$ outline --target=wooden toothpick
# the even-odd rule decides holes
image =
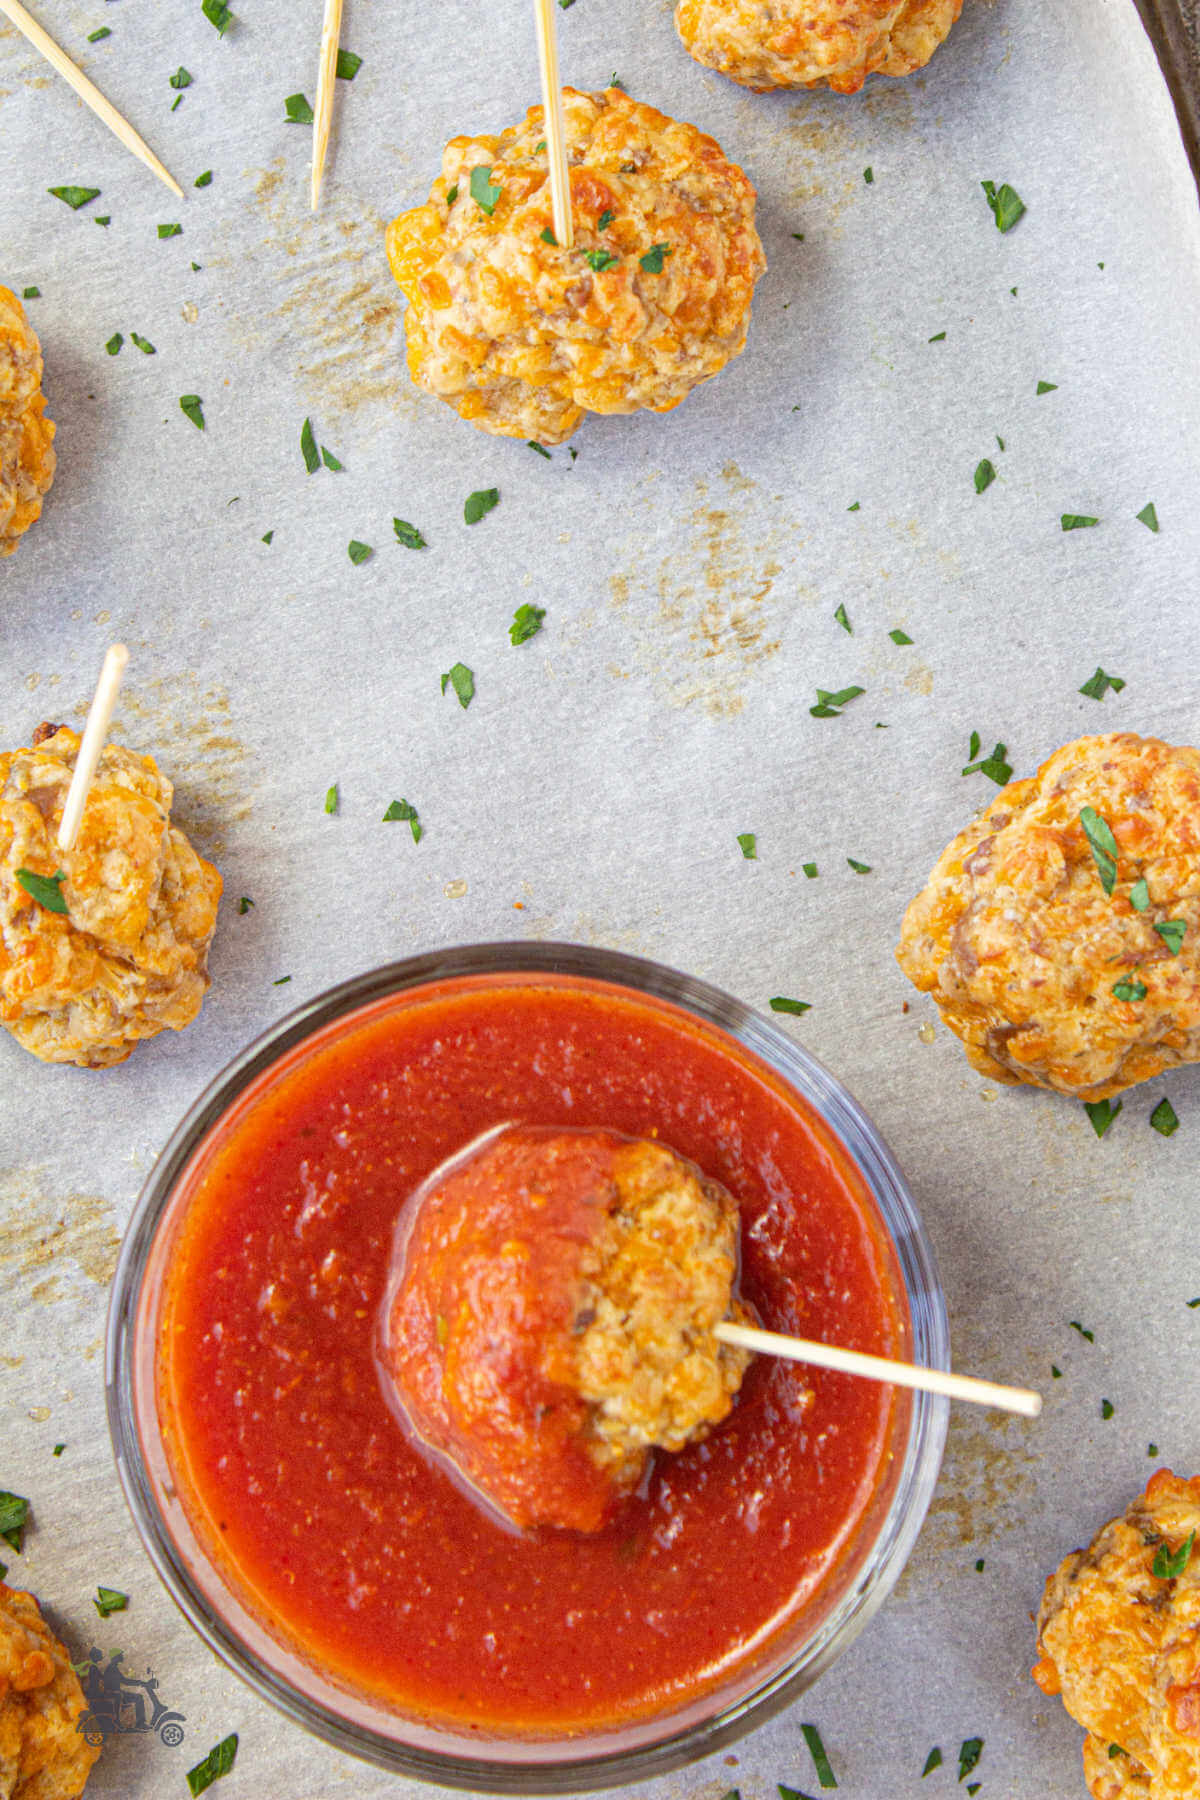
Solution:
[[[730,1323],[717,1324],[715,1334],[720,1341],[739,1347],[849,1374],[989,1406],[1029,1417],[1037,1417],[1042,1409],[1041,1395],[1029,1390],[1013,1388],[960,1375]]]
[[[117,695],[128,660],[128,649],[122,644],[114,644],[107,651],[94,698],[87,719],[57,836],[58,849],[66,854],[73,848],[92,779],[101,754]]]
[[[183,198],[183,190],[136,131],[29,13],[19,0],[0,0],[0,9],[68,83],[85,103],[117,137],[121,142],[179,197]]]
[[[317,210],[331,127],[336,81],[336,70],[343,5],[343,0],[326,0],[320,51],[313,128],[313,143],[311,185],[311,208]]]
[[[558,52],[554,0],[534,0],[539,54],[545,132],[551,189],[554,234],[559,246],[568,250],[573,248],[574,239]]]

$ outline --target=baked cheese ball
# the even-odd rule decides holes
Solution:
[[[72,851],[60,852],[56,836],[81,739],[68,726],[41,726],[31,747],[0,755],[0,1021],[23,1047],[42,1060],[97,1068],[126,1060],[137,1042],[168,1028],[180,1031],[196,1017],[208,984],[207,960],[222,884],[218,871],[196,854],[183,832],[169,823],[173,786],[151,759],[111,743],[103,749]]]
[[[1085,1778],[1093,1800],[1191,1800],[1200,1792],[1200,1511],[1200,1476],[1184,1481],[1165,1469],[1157,1471],[1124,1515],[1106,1524],[1088,1547],[1067,1557],[1047,1583],[1038,1617],[1038,1661],[1032,1673],[1045,1694],[1060,1694],[1068,1713],[1089,1732],[1083,1749]]]
[[[87,1706],[67,1651],[43,1620],[35,1596],[0,1584],[0,1800],[74,1800],[83,1793],[90,1770],[101,1752],[88,1743],[76,1727]]]
[[[1200,751],[1126,733],[1082,738],[1057,751],[1030,779],[1008,783],[980,817],[958,834],[905,914],[897,958],[916,988],[933,995],[945,1023],[963,1040],[972,1067],[998,1082],[1032,1084],[1091,1101],[1107,1098],[1176,1066],[1200,1060]],[[1109,890],[1084,824],[1098,815],[1101,861],[1108,831],[1116,850]]]
[[[826,86],[841,94],[856,94],[871,73],[903,77],[926,65],[959,16],[963,0],[678,0],[674,22],[685,47],[697,61],[756,91]]]
[[[542,108],[498,136],[457,137],[448,143],[428,204],[399,215],[386,232],[389,264],[409,303],[405,321],[408,366],[413,380],[483,431],[551,444],[564,442],[587,411],[609,414],[670,410],[741,351],[746,341],[753,289],[766,264],[754,221],[756,190],[713,139],[611,88],[599,93],[563,92],[575,245],[569,252],[555,242]]]
[[[43,497],[52,484],[57,462],[52,442],[56,428],[45,416],[46,401],[41,390],[43,363],[39,342],[15,293],[0,285],[0,556],[11,555],[24,532],[40,516]]]
[[[401,1221],[396,1270],[384,1311],[384,1361],[408,1427],[517,1527],[553,1526],[591,1533],[602,1528],[616,1504],[643,1480],[655,1447],[675,1452],[705,1436],[730,1412],[750,1355],[717,1342],[712,1328],[726,1317],[747,1317],[733,1293],[738,1264],[738,1211],[727,1191],[663,1145],[606,1131],[509,1126],[488,1137],[433,1176]]]

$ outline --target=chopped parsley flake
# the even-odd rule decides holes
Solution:
[[[348,547],[348,554],[350,562],[357,566],[369,559],[373,553],[373,547],[359,540],[350,540]]]
[[[815,861],[807,862],[802,865],[802,870],[806,878],[811,879],[818,878],[819,872],[818,864]]]
[[[985,1559],[981,1557],[976,1560],[974,1566],[976,1572],[983,1572],[985,1565]]]
[[[810,1724],[802,1724],[801,1729],[813,1760],[820,1786],[829,1789],[836,1788],[838,1784],[835,1777],[818,1728]]]
[[[242,896],[239,900],[237,908],[239,915],[243,915],[256,906],[255,903],[249,896]]]
[[[116,1612],[124,1611],[128,1604],[128,1596],[120,1591],[100,1586],[93,1601],[100,1618],[106,1618]]]
[[[1107,673],[1098,665],[1095,672],[1078,690],[1083,695],[1098,700],[1103,700],[1106,692],[1111,689],[1115,692],[1120,692],[1126,684],[1124,679]]]
[[[0,1491],[0,1535],[15,1552],[22,1553],[24,1533],[28,1521],[29,1504],[26,1499],[8,1491]]]
[[[1155,504],[1151,502],[1135,515],[1138,521],[1143,523],[1152,532],[1156,533],[1160,530]]]
[[[934,1746],[929,1753],[921,1773],[923,1778],[942,1765],[944,1759],[940,1747]]]
[[[968,757],[969,762],[973,761],[977,758],[981,743],[980,734],[976,731],[972,731],[969,744]]]
[[[87,36],[88,43],[96,43],[106,38],[111,35],[111,29],[105,26],[98,28]]]
[[[910,645],[915,641],[905,632],[899,628],[893,628],[888,634],[892,642],[898,645]]]
[[[998,447],[1001,452],[1005,451],[1005,440],[997,434],[996,440]]]
[[[292,981],[293,977],[289,974],[274,980],[272,985],[284,985],[289,983]]]
[[[34,285],[24,287],[22,293],[22,299],[29,299],[41,297],[41,292],[40,287]]]
[[[1079,815],[1079,821],[1091,848],[1104,892],[1111,897],[1116,882],[1118,850],[1115,838],[1107,822],[1091,806],[1084,806]]]
[[[473,491],[464,502],[464,518],[466,523],[471,525],[476,523],[497,506],[500,497],[498,488]]]
[[[202,13],[222,36],[235,17],[224,0],[202,0]]]
[[[931,336],[927,341],[933,343],[944,341],[948,334],[944,330]]]
[[[994,466],[990,460],[985,458],[978,463],[974,472],[974,485],[977,495],[982,493],[996,480],[996,472]]]
[[[339,48],[337,53],[336,64],[336,77],[348,81],[352,81],[361,66],[362,57],[349,51]]]
[[[869,185],[873,184],[874,180],[873,168],[869,166],[863,170],[863,180],[865,184]]]
[[[491,185],[491,165],[477,165],[470,171],[469,190],[471,197],[481,209],[489,216],[493,215],[501,193],[500,185]]]
[[[300,91],[284,98],[286,122],[306,124],[312,124],[315,118],[312,107],[306,96]]]
[[[737,841],[741,850],[743,858],[747,860],[757,860],[756,839],[756,833],[743,833],[737,835]]]
[[[452,686],[462,708],[467,709],[475,694],[474,672],[466,665],[460,661],[454,664],[450,670],[441,676],[441,693],[445,695],[448,685]]]
[[[961,772],[964,777],[976,772],[981,772],[998,785],[1003,786],[1010,780],[1013,772],[1011,766],[1006,760],[1007,752],[1005,744],[998,742],[987,757],[970,762]],[[971,747],[977,750],[979,746],[978,734],[972,732]]]
[[[978,1766],[984,1746],[984,1740],[978,1737],[963,1740],[959,1753],[959,1770],[958,1779],[960,1783]]]
[[[1107,1421],[1113,1417],[1115,1413],[1115,1408],[1112,1402],[1108,1398],[1101,1399],[1101,1415],[1102,1419]]]
[[[835,621],[839,623],[847,633],[853,635],[852,629],[844,604],[840,603],[836,609],[834,615]]]
[[[339,790],[338,785],[335,781],[327,790],[324,801],[324,812],[328,815],[334,815],[338,812],[339,802]]]
[[[343,465],[333,452],[322,444],[320,448],[321,457],[325,467],[335,472],[343,472]]]
[[[160,240],[166,239],[182,234],[183,230],[181,223],[173,222],[171,223],[158,223],[157,228],[157,235]]]
[[[238,1747],[238,1734],[230,1734],[214,1747],[202,1762],[186,1772],[189,1792],[193,1799],[205,1791],[217,1780],[230,1772],[234,1766]],[[206,12],[211,0],[205,0]]]
[[[530,604],[522,604],[516,611],[509,629],[510,642],[516,647],[529,640],[543,628],[545,609],[536,607]]]
[[[274,528],[263,534],[263,535],[260,541],[269,546],[273,540],[274,532]]]
[[[1154,1443],[1149,1443],[1147,1447],[1147,1453],[1148,1457],[1153,1458],[1157,1457],[1159,1453],[1159,1447]]]
[[[111,215],[95,215],[92,221],[99,226],[107,228],[111,222]]]
[[[1061,528],[1064,532],[1097,526],[1100,522],[1097,517],[1074,514],[1062,514],[1061,519]]]
[[[1058,384],[1039,379],[1036,386],[1036,395],[1040,396],[1058,389]]]
[[[841,708],[866,691],[862,686],[855,685],[833,692],[817,688],[817,705],[810,707],[810,714],[815,717],[823,718],[841,716]]]
[[[1124,978],[1113,986],[1111,991],[1115,998],[1124,1002],[1135,1002],[1143,1000],[1146,996],[1147,990],[1143,982],[1130,978]]]
[[[811,1004],[783,996],[771,997],[768,1003],[771,1011],[799,1016],[811,1009]]]
[[[558,241],[551,227],[547,226],[543,230],[540,235],[542,241],[549,245],[556,247]]]
[[[850,504],[847,508],[847,512],[857,512],[861,507],[861,503],[856,500],[855,502]]]
[[[203,172],[195,179],[193,186],[198,189],[204,188],[211,184],[213,179],[213,173],[211,169]]]
[[[52,1454],[56,1458],[61,1457],[67,1446],[65,1443],[57,1443],[53,1448]]]
[[[1187,921],[1179,919],[1156,922],[1152,928],[1162,939],[1173,956],[1180,954],[1187,929]]]
[[[301,449],[306,469],[310,475],[318,470],[321,465],[320,456],[316,443],[311,420],[307,417],[303,423],[300,440]]]
[[[182,64],[177,70],[175,74],[169,77],[169,85],[172,89],[181,90],[185,89],[192,84],[194,78]]]
[[[452,205],[458,197],[459,187],[457,181],[446,191],[446,203],[448,207]]]
[[[1122,1110],[1123,1104],[1120,1100],[1114,1105],[1110,1098],[1094,1102],[1084,1102],[1084,1108],[1098,1138],[1104,1137]],[[1091,1342],[1090,1334],[1084,1333],[1088,1337]]]
[[[1090,1343],[1094,1343],[1094,1332],[1088,1328],[1083,1327],[1079,1321],[1072,1320],[1068,1322],[1071,1329],[1073,1329],[1085,1340]]]
[[[642,269],[648,273],[657,274],[662,273],[665,257],[673,253],[673,247],[667,243],[656,243],[649,250],[639,257],[639,263]]]
[[[1062,1371],[1058,1366],[1052,1364],[1050,1370],[1052,1378],[1057,1379],[1062,1379]]]
[[[393,800],[388,806],[383,816],[383,822],[409,821],[414,843],[418,843],[423,835],[423,829],[419,821],[417,809],[409,804],[405,798]]]
[[[534,451],[547,460],[552,460],[551,453],[541,444],[534,440],[527,440],[527,447]]]
[[[392,524],[397,541],[404,546],[415,550],[428,547],[422,533],[413,525],[407,521],[395,517]]]
[[[1132,907],[1139,912],[1145,912],[1150,904],[1150,898],[1148,884],[1144,878],[1140,878],[1133,885],[1130,891],[1129,900]]]
[[[616,216],[615,212],[610,209],[606,209],[599,217],[596,228],[599,231],[604,231],[611,223]]]
[[[872,866],[866,864],[851,857],[847,857],[847,862],[853,871],[857,873],[863,874],[871,872]]]
[[[101,190],[79,186],[67,185],[66,186],[52,187],[47,190],[52,196],[60,199],[73,210],[78,210],[100,195]]]
[[[998,230],[1005,234],[1015,225],[1026,210],[1025,205],[1013,187],[1006,183],[997,188],[992,181],[985,180],[981,184],[993,213]]]
[[[614,254],[606,250],[597,249],[583,251],[583,258],[594,272],[602,272],[616,265],[620,259]]]
[[[118,331],[108,340],[105,346],[107,353],[111,356],[117,355],[120,351],[124,342],[123,335]]]
[[[205,428],[205,422],[203,414],[201,397],[195,394],[188,394],[180,397],[179,404],[182,411],[189,420],[202,432]]]
[[[66,878],[66,872],[60,869],[49,877],[37,874],[25,868],[19,868],[16,872],[17,882],[29,896],[47,911],[62,915],[69,913],[67,903],[61,891],[61,884]]]
[[[1170,1137],[1178,1128],[1180,1122],[1168,1098],[1163,1098],[1150,1114],[1149,1123],[1152,1128],[1165,1137]],[[1197,1302],[1191,1301],[1188,1306],[1195,1306]]]

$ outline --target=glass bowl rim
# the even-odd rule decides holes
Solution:
[[[247,1085],[308,1036],[371,1002],[439,981],[493,975],[550,975],[606,983],[671,1003],[730,1036],[794,1088],[842,1143],[864,1179],[891,1243],[909,1306],[914,1361],[949,1368],[949,1335],[945,1301],[931,1244],[900,1168],[878,1130],[841,1082],[768,1018],[710,983],[625,952],[550,941],[500,940],[425,952],[365,972],[315,995],[257,1036],[209,1082],[175,1127],[141,1190],[123,1240],[109,1307],[105,1364],[106,1407],[118,1476],[139,1537],[168,1593],[209,1649],[259,1696],[324,1742],[394,1773],[448,1787],[493,1794],[561,1794],[607,1788],[667,1773],[719,1750],[791,1704],[848,1646],[889,1594],[914,1545],[937,1482],[947,1428],[948,1401],[914,1391],[907,1441],[893,1496],[859,1568],[814,1632],[780,1665],[711,1716],[685,1724],[649,1744],[597,1753],[570,1754],[587,1737],[536,1741],[542,1756],[520,1760],[536,1744],[507,1739],[502,1759],[425,1749],[343,1717],[297,1690],[282,1673],[271,1668],[213,1610],[179,1558],[155,1501],[141,1451],[133,1390],[134,1318],[157,1228],[186,1165]]]

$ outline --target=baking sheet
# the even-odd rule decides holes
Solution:
[[[232,1729],[242,1744],[225,1792],[325,1800],[424,1791],[340,1758],[262,1706],[192,1637],[137,1546],[111,1465],[100,1392],[106,1287],[139,1185],[184,1107],[247,1039],[304,997],[375,963],[442,944],[515,936],[573,939],[652,955],[761,1005],[781,992],[813,1003],[789,1028],[847,1082],[899,1153],[937,1246],[961,1368],[1044,1389],[1047,1413],[1035,1427],[958,1410],[929,1523],[894,1597],[856,1645],[797,1707],[729,1752],[643,1791],[698,1800],[816,1787],[798,1723],[819,1723],[844,1792],[867,1800],[954,1787],[958,1743],[981,1735],[983,1800],[1072,1800],[1083,1793],[1077,1728],[1030,1684],[1031,1613],[1052,1565],[1127,1502],[1154,1466],[1200,1467],[1195,1380],[1200,1262],[1193,1219],[1200,1076],[1187,1070],[1132,1094],[1103,1142],[1076,1104],[981,1082],[891,960],[900,914],[945,841],[994,790],[960,773],[973,729],[1023,773],[1070,736],[1124,727],[1194,742],[1200,462],[1200,247],[1194,189],[1167,92],[1130,0],[975,0],[926,73],[852,98],[746,94],[685,57],[664,5],[582,0],[559,17],[564,77],[583,87],[619,76],[636,96],[709,129],[755,179],[768,261],[746,355],[667,419],[591,420],[550,460],[472,431],[409,386],[380,231],[394,211],[425,198],[446,136],[506,125],[535,99],[533,22],[449,0],[436,17],[349,0],[342,40],[364,63],[339,89],[335,148],[321,214],[307,212],[309,132],[284,122],[284,96],[313,87],[320,6],[246,0],[224,40],[194,6],[42,0],[40,14],[185,182],[181,205],[125,155],[7,27],[0,25],[0,280],[34,286],[60,469],[42,521],[0,570],[0,739],[14,745],[43,717],[80,719],[108,640],[133,650],[116,735],[155,754],[177,783],[177,814],[227,879],[209,998],[198,1024],[105,1073],[41,1067],[0,1041],[0,1485],[31,1497],[36,1522],[12,1575],[44,1596],[75,1647],[118,1648],[188,1720],[180,1750],[132,1735],[110,1741],[87,1792],[133,1800],[185,1791],[183,1770]],[[1013,183],[1029,210],[1011,235],[997,234],[978,184]],[[298,438],[306,415],[346,468],[306,476]],[[836,721],[810,717],[816,686],[867,688]],[[478,695],[465,713],[438,679],[458,659],[475,669]],[[506,627],[522,602],[546,607],[545,631],[513,649]],[[129,1612],[99,1623],[89,1600],[98,1582],[130,1592]],[[102,200],[74,215],[45,191],[67,182],[101,187]],[[1128,684],[1099,704],[1076,691],[1099,663]],[[501,504],[476,527],[462,522],[466,494],[495,484]],[[380,816],[401,795],[420,808],[422,843]],[[1147,1127],[1163,1092],[1182,1121],[1169,1141]],[[420,526],[426,552],[394,542],[394,515]],[[178,409],[183,393],[203,396],[203,436]],[[177,111],[167,78],[182,64],[195,76]],[[1063,511],[1099,516],[1097,529],[1062,534]],[[977,497],[971,475],[986,456],[998,480]],[[1133,515],[1153,499],[1163,529],[1154,536]],[[920,1782],[933,1743],[947,1763]],[[352,567],[351,537],[376,547]]]

